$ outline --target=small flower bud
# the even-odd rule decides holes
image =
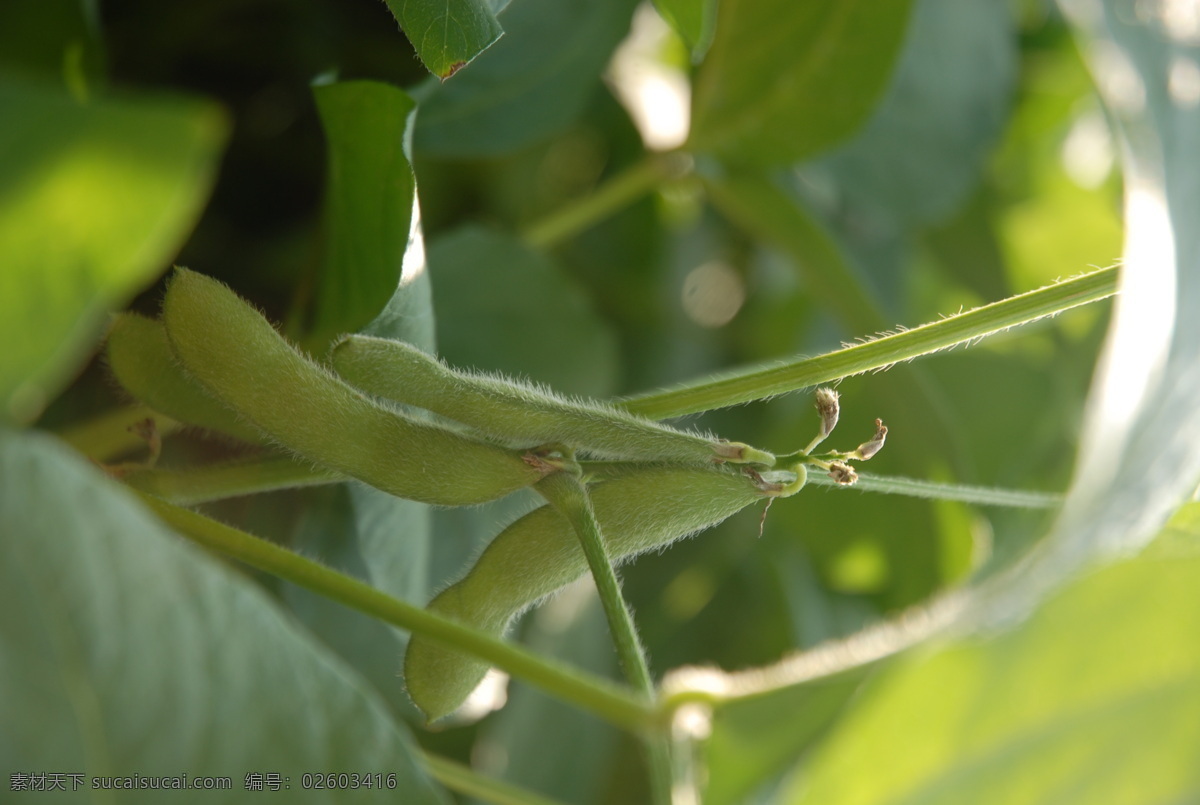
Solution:
[[[829,464],[829,477],[833,479],[837,483],[841,485],[853,485],[858,479],[857,473],[851,466],[841,461],[834,461]]]
[[[885,443],[888,429],[878,417],[875,421],[876,432],[871,440],[858,446],[855,452],[855,457],[861,460],[868,460],[878,453],[883,447]]]
[[[823,439],[829,435],[837,425],[839,414],[839,394],[831,388],[824,387],[818,389],[815,394],[815,406],[821,418],[819,438]]]

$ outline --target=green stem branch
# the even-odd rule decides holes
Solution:
[[[131,427],[148,418],[153,418],[159,434],[165,436],[181,427],[178,422],[161,415],[142,405],[132,405],[109,410],[89,419],[66,426],[57,431],[58,436],[83,455],[95,461],[105,463],[137,450],[145,450],[146,440],[132,431]]]
[[[346,480],[345,476],[333,471],[322,469],[287,456],[270,456],[183,469],[148,468],[126,473],[121,479],[132,488],[178,505],[187,506],[233,497],[291,488],[331,483]]]
[[[808,482],[819,485],[870,492],[937,500],[954,501],[984,506],[1038,509],[1051,509],[1061,504],[1063,498],[1061,494],[1043,492],[934,482],[896,476],[885,476],[858,472],[858,482],[852,487],[839,485],[834,480],[817,473],[809,473]]]
[[[471,653],[565,701],[570,702],[615,724],[641,733],[653,723],[654,711],[641,696],[634,696],[607,681],[532,654],[516,646],[485,633],[391,597],[361,581],[318,564],[270,542],[145,494],[141,495],[143,502],[178,533],[194,542],[272,574],[397,627],[426,636],[449,647]]]
[[[845,377],[887,368],[896,363],[977,340],[986,336],[1112,296],[1117,292],[1117,269],[1108,268],[1086,274],[908,330],[884,336],[814,358],[799,359],[762,369],[741,371],[623,400],[615,404],[632,412],[655,419],[662,419],[726,407],[806,388]]]
[[[562,805],[556,801],[517,787],[500,780],[479,774],[465,765],[425,752],[424,759],[431,776],[447,788],[462,795],[497,805]]]
[[[626,168],[601,184],[593,193],[553,213],[529,227],[523,238],[533,248],[541,250],[549,249],[588,229],[638,200],[669,179],[685,174],[691,167],[691,158],[681,153],[649,154],[642,160]]]
[[[609,556],[586,488],[576,475],[566,471],[554,473],[541,481],[535,487],[568,521],[577,535],[593,576],[620,662],[627,678],[649,706],[655,707],[656,692],[644,650]],[[670,804],[671,770],[669,749],[663,736],[651,733],[643,736],[648,757],[652,792],[655,803]]]

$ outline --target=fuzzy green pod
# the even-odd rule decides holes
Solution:
[[[611,560],[618,562],[666,545],[716,524],[761,499],[795,494],[807,479],[803,465],[796,466],[783,482],[771,482],[749,469],[726,467],[705,468],[648,466],[588,488],[594,511]],[[569,521],[554,508],[546,504],[512,523],[491,542],[465,577],[436,596],[427,609],[500,636],[520,613],[588,572],[587,561]],[[414,633],[408,645],[404,666],[407,689],[412,699],[432,722],[456,710],[486,674],[488,664]]]
[[[536,482],[551,469],[533,457],[478,441],[438,426],[415,421],[370,400],[295,350],[262,315],[220,282],[181,268],[172,280],[164,300],[163,320],[172,349],[183,368],[212,394],[282,446],[326,468],[336,470],[396,496],[439,505],[469,505],[489,501]]]
[[[174,358],[165,330],[160,322],[132,313],[123,313],[114,317],[109,332],[106,348],[106,362],[115,379],[135,398],[153,410],[182,423],[224,433],[251,443],[262,442],[262,435],[252,427],[238,419],[237,415],[212,397],[179,367]]]
[[[330,357],[335,370],[349,382],[371,394],[432,411],[515,447],[559,442],[596,458],[698,464],[725,462],[773,465],[775,456],[740,443],[723,441],[708,435],[675,429],[595,401],[565,399],[551,391],[492,375],[457,371],[409,344],[354,334],[345,338],[335,346]]]

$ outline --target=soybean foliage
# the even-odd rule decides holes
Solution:
[[[10,0],[0,5],[0,674],[0,784],[5,802],[214,802],[286,797],[288,802],[761,803],[1145,803],[1200,799],[1200,571],[1195,493],[1200,480],[1200,250],[1193,221],[1200,192],[1200,38],[1186,3],[894,0],[800,3],[777,0],[385,0],[173,4],[123,0]]]

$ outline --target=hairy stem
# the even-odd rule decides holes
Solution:
[[[536,222],[525,231],[524,239],[530,246],[543,250],[551,248],[588,229],[636,201],[669,179],[685,174],[691,167],[691,158],[681,153],[649,154],[645,159],[626,168],[604,182],[590,194]]]
[[[426,636],[450,647],[471,653],[565,701],[569,701],[617,725],[640,732],[653,724],[653,711],[642,696],[634,696],[607,681],[532,654],[512,644],[387,595],[361,581],[328,568],[267,541],[143,493],[142,501],[174,530],[190,540],[279,577],[390,624]]]
[[[955,501],[984,506],[1040,509],[1051,509],[1061,504],[1063,496],[1056,493],[934,482],[896,476],[887,476],[858,472],[858,482],[852,487],[841,486],[833,480],[818,473],[810,473],[808,481],[815,484],[862,491],[938,500]]]
[[[1117,268],[1108,268],[1086,274],[908,330],[881,337],[813,358],[799,359],[762,369],[741,371],[619,401],[618,405],[632,412],[656,419],[668,418],[730,406],[806,388],[845,377],[886,368],[894,364],[962,344],[1075,307],[1104,299],[1117,293]]]
[[[613,568],[590,499],[581,480],[569,472],[556,472],[538,483],[535,488],[568,520],[577,535],[593,576],[620,662],[628,680],[650,707],[654,707],[656,692],[645,654],[629,609],[623,598],[619,581]],[[671,768],[669,750],[664,736],[646,733],[644,740],[649,762],[651,786],[655,804],[670,805]]]

